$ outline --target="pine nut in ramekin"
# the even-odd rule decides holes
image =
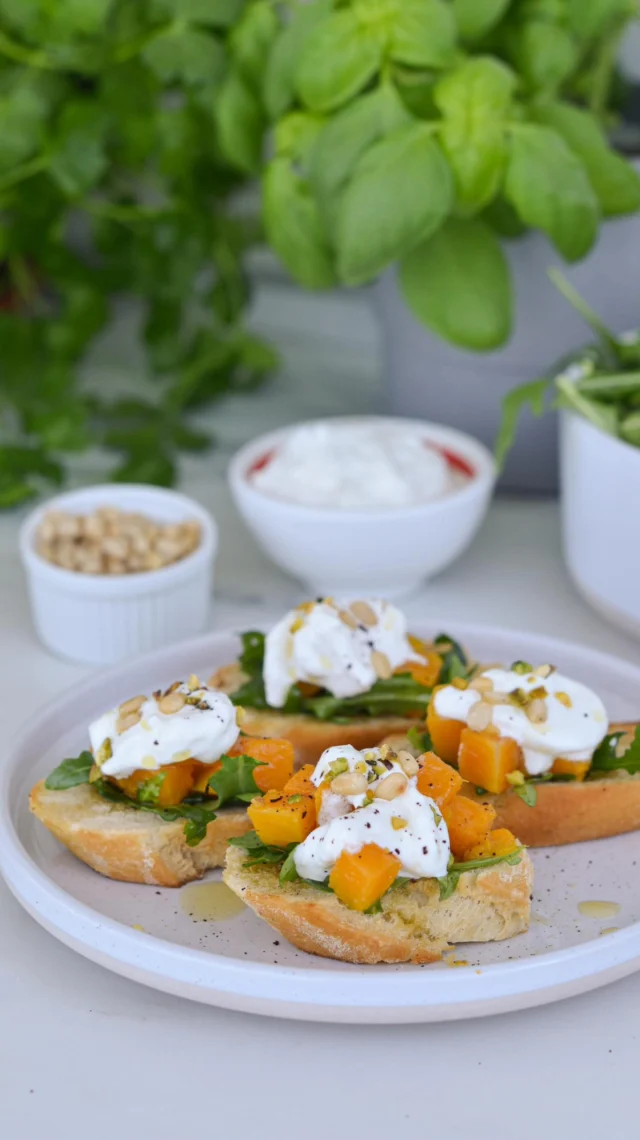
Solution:
[[[217,525],[210,514],[190,498],[174,491],[140,485],[108,484],[62,494],[40,506],[27,517],[20,531],[20,551],[27,578],[34,622],[40,639],[54,654],[88,664],[109,664],[202,633],[208,626],[214,564],[218,542]],[[75,515],[94,516],[98,510],[110,507],[155,521],[177,526],[189,522],[198,523],[200,540],[196,547],[175,563],[133,573],[85,573],[55,565],[39,554],[38,542],[46,516],[55,511],[52,527],[73,527]]]

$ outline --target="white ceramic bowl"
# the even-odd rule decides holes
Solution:
[[[611,621],[636,636],[640,636],[640,517],[638,513],[640,498],[640,450],[596,428],[584,418],[564,411],[561,418],[561,469],[563,537],[566,562],[576,585],[587,601]]]
[[[208,622],[213,567],[218,541],[217,527],[211,516],[194,501],[177,492],[140,485],[108,484],[63,494],[47,501],[28,516],[20,531],[20,550],[27,577],[34,622],[40,639],[54,653],[83,663],[107,665],[203,632]],[[45,513],[53,509],[79,514],[88,514],[101,506],[113,506],[125,511],[139,512],[157,521],[176,523],[191,519],[201,523],[201,543],[195,551],[180,561],[155,571],[119,575],[91,575],[64,569],[46,561],[36,552],[35,535]]]
[[[496,476],[493,458],[485,446],[466,434],[428,422],[388,417],[389,424],[423,428],[425,440],[473,472],[464,485],[439,500],[408,507],[353,509],[311,507],[272,497],[257,489],[251,481],[251,471],[275,450],[293,428],[288,427],[259,437],[238,450],[229,467],[229,483],[237,507],[261,546],[277,565],[305,582],[313,594],[365,593],[371,596],[398,597],[416,590],[421,583],[446,567],[467,548],[485,516]],[[370,421],[385,423],[385,417],[349,417],[354,424]]]

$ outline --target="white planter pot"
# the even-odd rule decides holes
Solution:
[[[563,538],[566,563],[576,585],[587,601],[614,623],[635,636],[640,636],[640,516],[636,507],[640,499],[640,450],[595,428],[586,419],[565,411],[561,417],[561,474]]]
[[[512,274],[516,304],[514,336],[503,350],[478,355],[455,348],[430,334],[412,315],[398,290],[394,271],[384,275],[373,290],[382,339],[387,407],[396,414],[426,418],[468,432],[492,448],[499,423],[502,397],[513,387],[542,375],[561,357],[589,339],[590,333],[582,320],[548,280],[547,269],[556,264],[612,329],[623,329],[637,325],[640,290],[640,215],[604,223],[596,249],[581,263],[566,267],[543,236],[533,232],[518,240],[504,243]],[[538,421],[527,415],[522,419],[516,447],[507,462],[503,483],[510,488],[543,491],[555,490],[557,479],[556,418],[549,415]]]

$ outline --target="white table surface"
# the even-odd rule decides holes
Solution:
[[[638,1137],[636,1094],[640,1057],[640,974],[588,995],[527,1012],[446,1025],[368,1028],[290,1023],[215,1010],[162,995],[114,976],[59,944],[24,913],[0,881],[0,1132],[17,1140],[112,1140],[115,1136],[170,1140],[180,1137],[260,1137],[264,1140],[339,1140],[353,1135],[371,1140],[404,1140],[442,1135],[449,1140],[530,1140],[563,1138]],[[576,596],[561,562],[558,508],[553,502],[497,502],[472,549],[448,572],[405,605],[409,615],[494,622],[571,638],[639,662],[640,646],[609,627]],[[308,415],[369,409],[373,398],[370,348],[335,367],[313,372],[300,345],[287,345],[284,373],[266,398],[233,399],[213,417],[225,445],[209,458],[187,463],[183,487],[216,513],[222,531],[214,621],[215,628],[266,623],[299,596],[298,587],[267,562],[235,516],[222,477],[228,451],[256,431]],[[30,627],[27,602],[16,551],[17,516],[0,516],[0,711],[5,741],[29,717],[31,710],[85,675],[88,670],[54,659],[39,646]],[[117,358],[104,367],[117,370]]]

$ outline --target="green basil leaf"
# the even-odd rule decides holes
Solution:
[[[618,431],[620,413],[617,407],[605,402],[584,395],[576,385],[572,378],[566,373],[562,373],[556,378],[557,400],[557,405],[574,411],[588,420],[601,430],[609,434],[616,435]]]
[[[478,212],[493,199],[503,179],[507,153],[506,138],[506,123],[512,100],[516,80],[514,75],[506,66],[491,58],[480,57],[465,62],[437,84],[434,95],[436,104],[443,116],[440,136],[444,150],[451,163],[456,183],[458,207],[466,213]]]
[[[541,416],[545,409],[545,400],[552,384],[548,378],[543,378],[517,387],[511,390],[503,400],[501,421],[495,445],[495,457],[498,468],[501,469],[514,443],[521,414],[525,407],[529,407],[530,411],[536,416]]]
[[[461,38],[468,41],[474,41],[480,39],[497,24],[511,4],[511,0],[453,0],[453,11]]]
[[[518,797],[522,799],[527,806],[533,808],[537,802],[537,788],[526,780],[523,784],[517,784],[512,786],[512,789]]]
[[[359,162],[343,194],[338,216],[337,239],[339,275],[346,284],[353,285],[371,280],[387,266],[437,230],[442,224],[452,205],[453,185],[449,167],[427,124],[416,123],[398,129],[368,150]]]
[[[527,229],[510,203],[499,193],[483,212],[483,218],[499,236],[508,239],[515,239],[526,233]]]
[[[218,132],[218,140],[222,154],[232,166],[247,174],[254,174],[259,171],[261,163],[263,131],[266,125],[259,99],[236,68],[231,68],[215,96],[214,111]]]
[[[440,0],[400,0],[393,20],[389,54],[394,61],[414,67],[427,68],[445,68],[454,61],[456,48],[456,28],[454,16],[449,6]]]
[[[309,173],[310,160],[323,129],[324,118],[305,112],[296,111],[288,114],[277,122],[274,129],[274,144],[276,156],[299,162],[304,172]]]
[[[343,10],[332,14],[320,24],[306,42],[295,72],[295,86],[302,101],[310,110],[324,113],[337,109],[360,91],[380,68],[383,55],[383,43],[375,34],[361,25],[354,12]]]
[[[622,756],[616,755],[620,739],[626,734],[620,732],[607,735],[594,753],[592,760],[591,773],[613,771],[622,769],[633,775],[640,772],[640,728],[636,727],[633,740]]]
[[[569,261],[577,260],[585,255],[594,244],[598,229],[598,203],[583,165],[559,136],[548,128],[530,125],[519,125],[512,135],[505,185],[505,195],[526,223],[547,233],[558,250]]]
[[[84,750],[78,757],[66,759],[51,772],[45,781],[45,787],[49,790],[63,790],[89,782],[89,776],[94,763],[93,753]]]
[[[277,158],[268,165],[263,182],[263,209],[265,229],[270,243],[276,254],[295,279],[309,288],[326,288],[336,283],[327,239],[317,205],[306,182],[295,173],[287,159]]]
[[[164,0],[174,18],[222,28],[231,26],[238,18],[242,10],[245,0]],[[83,0],[78,0],[81,4]]]
[[[596,39],[615,26],[622,17],[628,18],[630,14],[630,7],[629,0],[567,0],[566,6],[568,21],[575,35],[583,39]]]
[[[318,135],[310,155],[309,177],[325,219],[333,225],[340,203],[340,193],[351,176],[359,160],[371,145],[387,134],[409,121],[410,117],[394,87],[385,82],[374,91],[360,96],[328,119]]]
[[[207,32],[177,22],[164,32],[151,39],[142,50],[142,59],[162,83],[181,82],[188,86],[210,85],[219,80],[224,73],[225,59],[223,48],[215,36]]]
[[[238,70],[245,82],[259,94],[261,90],[269,53],[278,32],[278,20],[271,3],[266,0],[258,0],[247,8],[233,29],[229,38],[229,50]]]
[[[597,119],[587,111],[567,103],[551,102],[532,107],[531,113],[535,121],[558,132],[572,151],[582,161],[604,216],[608,217],[632,213],[640,208],[640,175],[628,161],[610,149],[603,131]]]
[[[222,767],[212,775],[208,782],[208,787],[216,796],[216,808],[221,808],[224,804],[241,796],[254,795],[259,792],[253,775],[255,768],[264,763],[246,755],[230,756],[225,754],[220,757]]]
[[[450,218],[438,232],[410,252],[402,261],[400,267],[400,284],[406,301],[419,320],[440,337],[462,347],[477,351],[486,351],[500,347],[510,336],[512,325],[512,299],[508,265],[500,244],[491,229],[482,220]]]
[[[533,92],[554,92],[575,69],[578,61],[578,48],[571,35],[560,25],[542,19],[530,21],[510,29],[506,37],[507,48],[509,57],[525,84]]]
[[[263,94],[267,111],[271,119],[278,119],[293,103],[295,95],[295,74],[301,56],[308,41],[318,27],[325,21],[332,11],[332,0],[315,0],[314,3],[296,8],[288,24],[275,41],[269,54],[266,66]]]

